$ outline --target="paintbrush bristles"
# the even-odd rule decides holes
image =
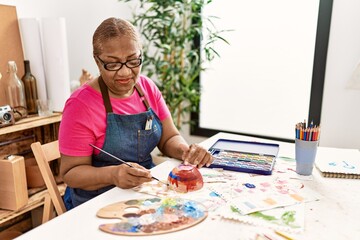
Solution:
[[[165,186],[169,186],[169,183],[166,183],[162,181],[157,178],[152,176],[153,179],[161,183],[167,185]]]

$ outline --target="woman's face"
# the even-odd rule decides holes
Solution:
[[[96,61],[102,77],[110,92],[110,95],[114,97],[127,97],[131,95],[134,87],[140,74],[141,69],[141,65],[133,68],[129,68],[124,64],[122,66],[119,70],[114,71],[110,71],[104,68],[104,64],[107,64],[107,68],[112,67],[111,65],[116,65],[108,63],[124,63],[131,60],[135,60],[128,63],[128,66],[132,66],[133,62],[140,57],[141,53],[141,50],[138,43],[133,39],[129,37],[124,36],[122,37],[115,38],[107,40],[102,46],[103,52],[99,55],[95,57]],[[120,65],[122,64],[115,64]]]

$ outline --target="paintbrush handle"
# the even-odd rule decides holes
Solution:
[[[169,184],[162,181],[157,178],[152,176],[152,180],[153,179],[168,186]]]
[[[117,160],[118,160],[126,165],[130,167],[134,167],[132,165],[121,159],[103,150],[92,144],[89,144],[89,145],[98,150],[112,157]]]
[[[125,161],[105,151],[92,144],[89,144],[89,145],[98,150],[112,157],[117,160],[118,160],[126,165],[130,167],[134,167],[132,165]],[[153,179],[166,185],[168,185],[168,184],[161,181],[157,178],[152,176],[152,180]]]

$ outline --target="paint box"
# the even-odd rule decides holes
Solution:
[[[25,167],[25,162],[23,156],[10,155],[6,156],[2,155],[0,158],[0,208],[10,210],[17,210],[24,206],[28,203],[28,197],[26,176]]]
[[[251,173],[265,175],[271,175],[276,159],[279,149],[279,145],[277,144],[258,142],[240,141],[224,139],[218,139],[215,143],[209,150],[210,152],[215,158],[214,162],[208,167],[213,168],[221,168],[226,170]]]

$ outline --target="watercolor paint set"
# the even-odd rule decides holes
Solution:
[[[212,168],[221,168],[225,170],[258,174],[265,175],[271,175],[274,166],[279,149],[279,145],[275,144],[259,142],[239,141],[224,139],[219,139],[209,150],[211,154],[216,158],[209,167]]]

